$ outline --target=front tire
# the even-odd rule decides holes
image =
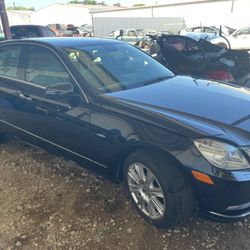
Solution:
[[[161,155],[143,150],[131,154],[126,161],[124,167],[124,182],[128,193],[134,205],[139,213],[146,221],[155,226],[161,228],[165,228],[174,225],[189,215],[193,209],[193,199],[191,190],[184,175],[179,168],[178,164],[174,161],[166,157],[162,157]]]

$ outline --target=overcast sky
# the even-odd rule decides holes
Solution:
[[[16,6],[25,6],[34,7],[37,9],[48,5],[54,3],[66,3],[70,1],[71,0],[5,0],[6,7],[7,6],[13,6],[13,2],[14,2]],[[137,3],[151,4],[155,4],[157,2],[158,4],[163,3],[168,1],[166,0],[124,0],[104,0],[105,3],[109,5],[113,5],[115,3],[119,2],[124,6],[130,6]]]

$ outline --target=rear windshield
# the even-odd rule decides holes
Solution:
[[[18,26],[20,27],[10,27],[13,40],[14,39],[30,38],[33,37],[40,37],[41,35],[41,33],[38,27]]]

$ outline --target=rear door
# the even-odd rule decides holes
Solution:
[[[0,119],[2,130],[8,130],[7,131],[15,134],[20,131],[16,130],[15,126],[21,118],[19,113],[20,105],[20,99],[18,96],[19,91],[20,93],[21,75],[22,68],[21,55],[22,55],[24,46],[20,45],[2,45],[0,48]]]

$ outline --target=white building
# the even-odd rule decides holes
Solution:
[[[33,14],[33,11],[27,11],[13,10],[9,10],[11,11],[7,11],[7,13],[9,21],[9,25],[24,24],[29,24],[30,22],[30,16],[32,12]]]
[[[61,24],[71,24],[76,25],[88,24],[92,24],[92,18],[90,12],[105,10],[118,9],[122,9],[121,7],[109,6],[93,5],[71,4],[65,4],[55,3],[57,4],[52,4],[43,8],[27,13],[22,12],[24,11],[8,11],[9,21],[11,25],[24,24],[32,24],[45,25],[58,23]]]
[[[183,17],[185,20],[187,26],[206,25],[218,25],[222,24],[231,26],[236,27],[244,26],[250,24],[250,17],[249,13],[250,7],[250,0],[168,0],[167,4],[149,6],[137,8],[129,8],[122,10],[103,10],[92,13],[93,18],[99,17]]]
[[[237,28],[250,24],[250,17],[249,13],[250,7],[250,0],[166,0],[167,4],[155,5],[136,8],[129,8],[109,6],[92,5],[72,4],[53,4],[32,12],[22,11],[8,11],[9,21],[11,25],[18,24],[34,24],[45,25],[54,23],[80,25],[85,24],[91,24],[97,18],[109,18],[113,17],[118,18],[122,17],[125,18],[143,18],[148,17],[183,18],[187,26],[206,25],[218,25],[223,24]]]

